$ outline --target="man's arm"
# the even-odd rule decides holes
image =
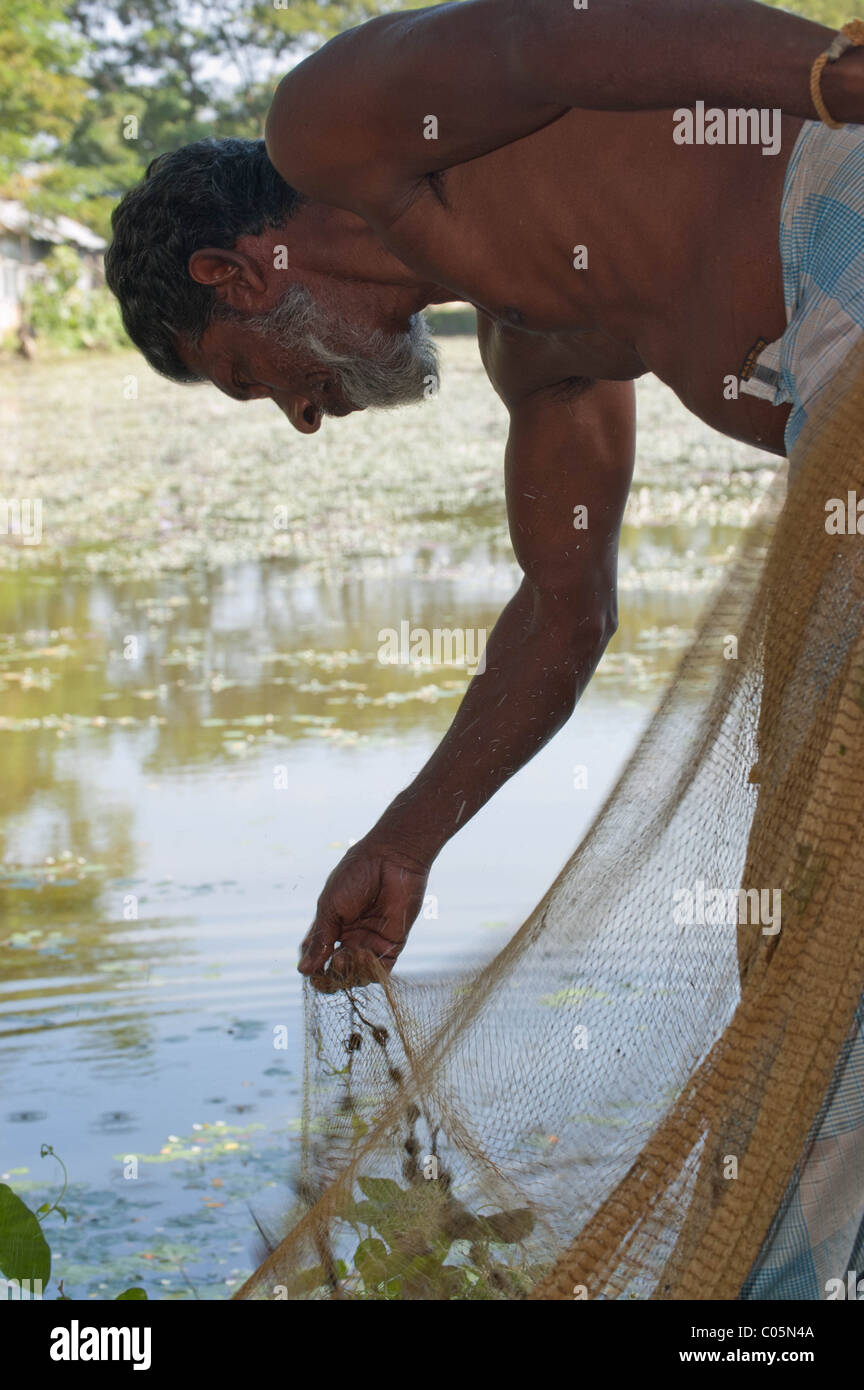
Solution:
[[[572,0],[465,0],[421,10],[381,16],[332,40],[288,74],[278,89],[267,121],[267,150],[279,173],[306,194],[358,211],[400,207],[420,178],[487,153],[539,129],[573,107],[607,110],[657,109],[691,105],[700,99],[711,105],[781,108],[788,115],[815,119],[808,92],[811,64],[834,38],[834,30],[751,0],[592,0],[586,9],[575,9]],[[823,95],[836,120],[864,120],[864,52],[855,52],[823,73]],[[429,115],[437,119],[436,139],[427,139]]]
[[[371,950],[390,969],[422,904],[429,867],[444,845],[520,767],[529,761],[566,722],[591,677],[616,624],[617,541],[633,469],[635,415],[633,383],[594,382],[566,392],[559,388],[535,393],[512,407],[506,467],[510,534],[525,578],[488,638],[484,670],[475,676],[446,736],[412,784],[394,800],[371,832],[348,852],[326,884],[300,963],[302,973],[320,972],[338,939],[350,951]],[[587,509],[587,527],[574,527],[576,507]]]

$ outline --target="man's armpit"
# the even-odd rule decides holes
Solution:
[[[546,394],[552,400],[564,403],[577,399],[596,384],[597,378],[583,376],[570,376],[536,393],[537,395]]]

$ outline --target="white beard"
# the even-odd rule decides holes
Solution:
[[[334,318],[316,304],[310,292],[301,286],[292,286],[271,309],[261,314],[243,318],[243,324],[292,356],[301,353],[332,372],[345,399],[356,408],[393,408],[419,401],[435,393],[438,380],[438,352],[427,324],[421,315],[413,315],[408,332],[389,335],[380,330],[365,331]]]

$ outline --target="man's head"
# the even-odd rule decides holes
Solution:
[[[120,303],[127,332],[155,370],[180,383],[209,380],[237,399],[271,397],[301,432],[314,432],[324,414],[341,415],[370,406],[386,408],[421,399],[437,377],[437,356],[420,314],[405,312],[405,290],[376,268],[386,254],[364,222],[355,216],[308,202],[280,178],[268,159],[263,141],[202,140],[152,162],[142,183],[127,195],[112,214],[114,237],[105,259],[106,279]]]

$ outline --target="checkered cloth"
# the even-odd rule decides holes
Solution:
[[[742,390],[779,404],[793,403],[785,438],[790,452],[815,402],[864,333],[864,126],[852,125],[835,132],[820,123],[808,122],[802,128],[787,170],[781,213],[780,245],[788,326],[782,338],[763,350]],[[740,1299],[825,1300],[829,1280],[841,1280],[845,1291],[849,1271],[864,1279],[864,996],[798,1166],[740,1295]]]
[[[763,349],[749,378],[741,381],[742,392],[770,400],[774,405],[793,404],[785,435],[786,451],[790,452],[814,402],[864,333],[864,125],[849,125],[836,132],[816,121],[803,125],[787,168],[781,211],[780,242],[787,324],[783,337]]]
[[[739,1295],[742,1300],[824,1300],[828,1295],[828,1280],[840,1280],[845,1294],[848,1273],[855,1270],[857,1279],[864,1279],[864,997],[862,1001],[806,1147],[803,1160],[796,1169],[761,1250]]]

